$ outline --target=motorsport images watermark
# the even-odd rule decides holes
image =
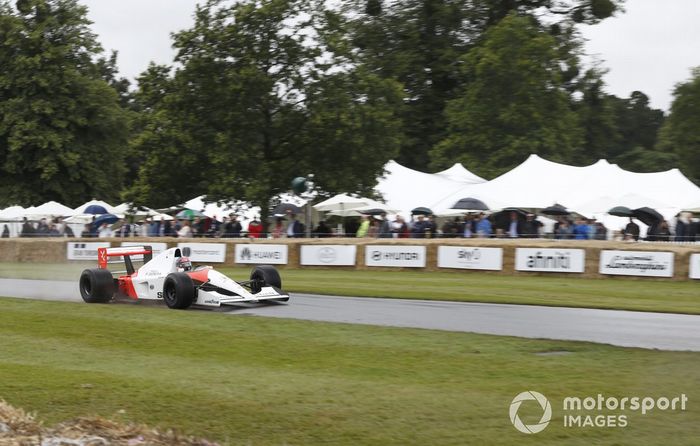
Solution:
[[[607,397],[601,394],[594,396],[579,397],[571,396],[565,397],[561,406],[563,414],[563,425],[568,428],[583,427],[608,428],[623,428],[629,426],[628,412],[638,412],[645,416],[653,411],[685,411],[688,399],[685,393],[673,398],[663,397],[654,398],[649,396],[613,397]],[[526,434],[533,434],[541,432],[549,425],[552,418],[552,406],[549,400],[541,393],[534,391],[526,391],[519,394],[512,400],[509,411],[510,421],[517,430]],[[521,419],[519,414],[522,404],[528,401],[533,401],[539,404],[541,416],[538,422],[533,424],[525,424]],[[528,405],[527,411],[531,413],[533,405]]]

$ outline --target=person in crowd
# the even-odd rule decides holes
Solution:
[[[594,226],[595,228],[594,239],[597,240],[607,240],[607,235],[608,231],[604,224],[601,222],[596,222]]]
[[[360,228],[360,219],[356,217],[348,217],[346,222],[344,226],[345,226],[345,234],[343,234],[343,237],[357,237],[357,232]]]
[[[320,220],[318,225],[314,230],[314,237],[323,238],[327,238],[332,236],[333,234],[332,230],[327,224],[325,220]]]
[[[132,226],[129,222],[129,220],[125,220],[121,226],[116,232],[116,236],[122,238],[126,238],[130,236],[131,232],[131,226]]]
[[[98,235],[99,238],[109,238],[114,236],[114,233],[110,227],[107,223],[103,223],[99,228]]]
[[[522,226],[517,212],[513,211],[510,214],[510,219],[507,230],[507,234],[509,238],[516,238],[522,236]]]
[[[695,241],[697,235],[696,232],[696,227],[691,218],[693,213],[687,212],[681,212],[678,216],[676,221],[675,230],[674,240],[679,242],[686,241]]]
[[[437,225],[435,221],[435,216],[433,215],[428,215],[425,221],[426,228],[425,226],[425,234],[426,238],[433,238],[438,236],[437,227]]]
[[[527,238],[539,238],[540,234],[539,234],[542,223],[536,220],[534,214],[528,213],[526,217],[525,221],[523,221],[518,229],[518,233],[520,237]]]
[[[194,236],[189,220],[185,220],[182,222],[182,226],[178,232],[177,230],[177,236],[180,238],[190,238]]]
[[[62,231],[64,236],[69,238],[73,238],[75,237],[74,233],[72,229],[69,225],[64,223],[63,226],[63,231]]]
[[[409,228],[405,220],[401,215],[397,215],[394,222],[393,221],[392,228],[393,232],[397,234],[397,238],[410,238],[410,233]]]
[[[80,235],[81,238],[89,238],[93,237],[92,225],[90,224],[85,224],[83,230]]]
[[[241,223],[237,220],[237,215],[231,213],[227,221],[223,224],[224,230],[222,237],[227,238],[239,238],[241,235],[242,227]]]
[[[248,225],[248,237],[253,238],[262,238],[264,229],[264,227],[256,215]]]
[[[370,222],[367,234],[368,239],[369,238],[377,238],[379,235],[379,229],[381,222],[374,216],[370,216],[369,221]]]
[[[37,226],[36,233],[37,236],[44,236],[48,235],[49,229],[49,227],[46,218],[41,218]]]
[[[26,217],[24,217],[23,220],[22,228],[21,230],[20,237],[33,237],[35,234],[35,229],[31,222],[30,223]]]
[[[361,221],[358,229],[356,233],[356,237],[359,238],[367,237],[369,229],[371,223],[370,222],[370,217],[367,215],[362,215],[361,217]]]
[[[392,224],[387,217],[386,212],[382,212],[379,217],[378,238],[393,238],[393,231]]]
[[[167,220],[163,222],[163,236],[166,237],[176,237],[177,233],[171,221]]]
[[[455,217],[452,221],[448,219],[442,226],[441,229],[443,238],[454,238],[458,236],[460,227],[460,221],[459,217]]]
[[[425,238],[426,235],[427,223],[424,215],[417,215],[415,220],[413,222],[410,229],[411,233],[411,238]]]
[[[283,238],[285,229],[284,224],[284,220],[281,216],[275,219],[275,224],[272,231],[272,237],[275,238]]]
[[[192,229],[194,233],[194,237],[198,237],[201,238],[206,236],[208,231],[208,220],[210,220],[206,218],[196,217],[192,226]],[[240,237],[240,230],[238,235]]]
[[[658,223],[658,227],[656,231],[656,241],[671,241],[672,237],[668,223],[665,219]]]
[[[290,212],[287,214],[289,218],[289,222],[287,226],[286,233],[288,238],[303,238],[305,229],[304,224],[297,220],[296,214]]]
[[[478,222],[476,224],[476,233],[479,238],[489,238],[492,234],[492,227],[491,223],[488,218],[484,213],[480,213]]]
[[[573,230],[572,226],[566,218],[562,218],[554,229],[555,233],[555,239],[569,239],[573,238]]]
[[[468,214],[464,216],[464,220],[461,229],[461,236],[465,238],[471,238],[475,236],[476,232],[476,222],[472,214]]]
[[[590,236],[590,232],[589,228],[584,219],[578,218],[572,230],[573,238],[579,240],[587,240]]]
[[[638,225],[634,222],[632,217],[630,217],[628,222],[624,229],[625,239],[628,240],[631,238],[635,241],[639,240],[640,229]]]
[[[2,234],[1,238],[9,238],[10,236],[10,232],[9,228],[7,224],[5,224],[3,228]]]
[[[47,234],[46,235],[50,237],[58,237],[62,236],[56,224],[52,222],[48,226]]]

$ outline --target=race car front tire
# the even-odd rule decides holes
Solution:
[[[184,273],[170,273],[165,280],[163,290],[163,299],[168,307],[172,309],[185,309],[190,307],[194,301],[195,297],[195,291],[194,284],[190,276]]]
[[[113,277],[110,271],[103,269],[96,268],[92,269],[87,269],[82,272],[79,283],[80,292],[84,301],[88,303],[105,303],[110,301],[114,294],[115,286]]]
[[[282,286],[281,282],[281,278],[278,271],[272,265],[258,265],[253,270],[250,277],[251,283],[251,292],[254,294],[260,292],[263,286],[271,286],[280,290]],[[284,302],[290,299],[286,297],[284,298],[267,300],[271,302]]]

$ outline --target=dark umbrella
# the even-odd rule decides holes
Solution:
[[[483,202],[477,199],[473,198],[463,198],[456,202],[451,208],[452,209],[464,210],[479,211],[484,211],[489,210],[488,206]]]
[[[568,210],[563,206],[559,204],[555,204],[553,205],[545,208],[540,211],[542,215],[562,216],[571,214],[569,210]]]
[[[414,208],[411,212],[411,215],[424,215],[428,216],[433,214],[432,210],[426,207],[416,207],[418,208]]]
[[[371,209],[357,211],[364,215],[369,215],[374,216],[384,214],[386,213],[386,210],[378,208],[375,208]]]
[[[655,224],[657,224],[663,220],[663,216],[657,211],[651,208],[647,207],[643,207],[634,210],[632,216],[636,218],[648,226],[652,226]]]
[[[633,211],[629,208],[622,206],[618,206],[611,208],[607,213],[610,215],[622,217],[632,217],[633,215]]]
[[[95,227],[99,227],[105,223],[109,225],[116,223],[120,218],[118,216],[111,214],[105,214],[107,213],[97,216],[92,223]]]
[[[300,214],[302,211],[300,207],[295,205],[291,203],[280,203],[273,209],[272,214],[279,216],[287,215],[288,213],[295,214]]]
[[[108,214],[107,209],[100,205],[91,205],[87,207],[83,213],[86,214]]]

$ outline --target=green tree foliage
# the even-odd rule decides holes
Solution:
[[[535,153],[554,160],[566,161],[583,140],[576,114],[572,111],[569,94],[564,90],[562,69],[555,39],[543,31],[528,17],[511,15],[489,30],[480,45],[469,52],[463,60],[463,76],[467,79],[466,86],[455,99],[449,102],[446,113],[450,133],[432,152],[435,167],[440,168],[459,161],[475,168],[481,175],[492,176],[523,161],[528,154]]]
[[[176,35],[177,61],[182,65],[170,79],[152,71],[139,80],[139,91],[134,98],[137,106],[148,109],[147,124],[133,146],[146,155],[137,184],[129,193],[139,202],[154,205],[165,199],[181,201],[205,192],[211,200],[236,198],[260,205],[266,213],[271,196],[288,190],[291,178],[313,173],[320,189],[328,193],[343,191],[367,191],[371,189],[385,162],[396,153],[401,138],[396,112],[403,98],[398,84],[355,67],[334,67],[334,56],[325,43],[342,21],[311,0],[284,0],[244,1],[231,5],[213,0],[197,9],[195,26]],[[169,168],[174,161],[182,163],[180,168]],[[165,150],[161,137],[170,144]]]
[[[123,181],[122,150],[127,138],[127,120],[120,106],[118,94],[101,78],[102,72],[92,60],[101,51],[90,31],[85,9],[74,0],[21,0],[16,2],[16,9],[7,1],[0,2],[0,122],[0,205],[20,204],[29,205],[53,199],[69,205],[77,205],[93,196],[109,200],[117,197]]]
[[[684,173],[693,179],[696,183],[700,184],[700,129],[698,125],[700,121],[700,67],[692,69],[692,77],[687,81],[677,84],[673,93],[674,99],[672,103],[670,113],[660,133],[658,149],[663,152],[675,153],[679,160],[678,165]]]
[[[548,25],[537,23],[559,41],[559,56],[566,69],[562,74],[564,82],[572,81],[578,74],[579,69],[575,52],[579,42],[572,40],[572,23],[595,23],[610,16],[621,8],[618,0],[481,0],[466,2],[459,0],[406,0],[399,2],[383,2],[379,0],[346,1],[346,8],[354,19],[349,29],[356,56],[373,71],[401,81],[407,93],[407,100],[402,115],[407,136],[399,154],[398,161],[412,168],[426,169],[429,161],[429,150],[449,133],[443,114],[447,103],[463,88],[466,81],[462,76],[458,62],[462,56],[481,40],[487,30],[512,13],[528,15],[548,16]]]
[[[582,145],[575,148],[569,161],[583,165],[592,163],[602,158],[608,158],[614,147],[618,147],[621,138],[616,119],[615,108],[613,104],[613,98],[606,94],[604,90],[604,83],[602,79],[604,72],[596,68],[587,71],[579,82],[578,89],[581,94],[581,98],[575,102],[575,109],[582,127],[584,140]]]

